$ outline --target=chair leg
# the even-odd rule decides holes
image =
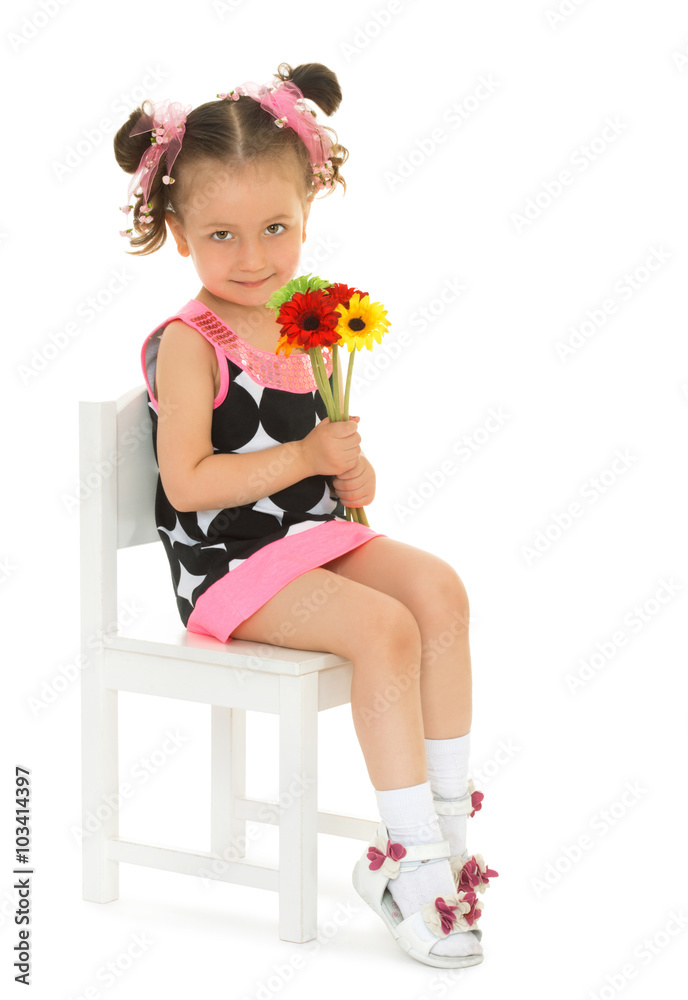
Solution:
[[[281,676],[280,681],[279,745],[279,936],[281,940],[302,943],[317,937],[317,842],[318,818],[317,795],[318,681],[317,672],[298,677]]]
[[[246,713],[244,709],[230,708],[211,705],[211,853],[219,855],[225,860],[246,856],[246,820],[236,816],[235,801],[237,797],[246,797]]]
[[[82,899],[97,902],[109,902],[119,898],[119,863],[106,857],[108,838],[117,838],[119,829],[118,814],[120,796],[118,786],[118,691],[100,688],[98,668],[93,663],[82,676]]]

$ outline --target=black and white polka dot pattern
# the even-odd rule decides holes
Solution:
[[[331,486],[332,477],[314,475],[259,500],[228,508],[185,512],[176,511],[166,496],[159,475],[155,503],[156,524],[169,560],[179,613],[185,626],[199,597],[213,584],[270,542],[304,531],[320,522],[345,518],[345,509]],[[225,399],[213,410],[211,432],[214,452],[231,453],[253,452],[305,437],[327,413],[318,391],[293,392],[260,384],[224,353],[218,353],[218,363],[226,365],[229,384]],[[154,386],[155,368],[160,338],[169,320],[145,339],[142,362],[149,387]],[[149,388],[149,408],[156,461],[158,413]],[[184,322],[192,322],[187,315]]]

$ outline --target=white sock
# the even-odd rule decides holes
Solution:
[[[426,757],[429,781],[434,795],[447,799],[462,797],[467,794],[468,782],[468,769],[470,745],[470,732],[461,737],[439,740],[425,738]],[[442,838],[449,841],[452,855],[461,855],[466,849],[467,814],[458,816],[450,816],[438,815]]]
[[[429,780],[416,785],[398,789],[375,791],[381,817],[387,828],[389,839],[405,846],[425,845],[444,839],[433,804],[433,795]],[[429,940],[435,937],[426,924],[420,911],[422,905],[434,901],[437,896],[444,897],[456,892],[455,886],[448,858],[427,860],[414,870],[401,870],[395,879],[390,879],[387,887],[400,910],[403,918],[415,915],[415,928],[424,939]],[[438,940],[431,950],[432,954],[451,956],[482,954],[480,942],[470,930]]]

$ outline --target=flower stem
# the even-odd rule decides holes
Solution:
[[[335,421],[344,419],[348,420],[348,405],[349,393],[353,368],[353,351],[349,356],[344,406],[344,415],[339,412],[340,391],[339,387],[340,381],[339,360],[337,354],[337,345],[333,345],[332,354],[333,378],[333,387],[330,386],[323,357],[320,348],[312,348],[308,350],[311,360],[314,377],[320,393],[324,401],[329,419]],[[369,526],[364,508],[350,508],[345,506],[346,519]]]
[[[338,346],[336,343],[332,345],[332,367],[333,381],[332,386],[335,410],[335,417],[338,421],[342,419],[341,408],[340,373],[338,354]]]
[[[343,419],[348,420],[349,418],[349,398],[355,350],[350,352],[348,362],[347,376],[345,390]]]
[[[349,420],[349,399],[355,354],[355,350],[352,350],[349,355],[344,400],[344,411],[341,419]],[[361,508],[352,508],[352,519],[356,522],[369,526],[365,510],[362,506]]]
[[[315,347],[307,349],[311,359],[312,369],[317,386],[326,408],[327,415],[330,421],[335,421],[334,401],[324,365],[320,348]]]

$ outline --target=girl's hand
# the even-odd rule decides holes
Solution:
[[[342,503],[348,507],[364,507],[371,503],[375,496],[376,478],[374,469],[362,452],[357,463],[351,470],[334,478],[333,487]]]
[[[353,417],[346,421],[331,421],[325,416],[301,441],[303,453],[311,475],[341,475],[348,472],[358,464],[360,457],[360,444],[361,438],[357,428],[358,417]]]

